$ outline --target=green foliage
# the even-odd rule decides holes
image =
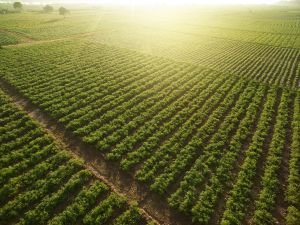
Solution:
[[[46,13],[49,13],[54,11],[54,10],[53,6],[49,5],[47,5],[43,7],[43,11]]]
[[[69,10],[65,9],[67,8],[61,7],[58,9],[59,15],[61,15],[65,17],[65,15],[69,13]]]
[[[119,217],[116,220],[113,224],[116,225],[135,225],[139,224],[139,222],[141,218],[141,216],[138,208],[133,206],[124,213]]]
[[[22,10],[23,6],[24,5],[20,2],[14,2],[13,5],[14,9],[18,10]]]
[[[286,221],[288,225],[297,225],[299,223],[300,219],[300,210],[293,206],[289,206],[288,209],[287,214]]]
[[[112,192],[105,184],[100,181],[95,180],[95,177],[89,171],[84,169],[82,160],[75,159],[66,151],[58,147],[52,138],[47,135],[39,125],[18,109],[4,93],[0,90],[0,121],[1,125],[0,140],[0,150],[1,154],[0,161],[0,224],[9,224],[17,220],[19,225],[52,224],[73,224],[81,219],[85,224],[88,219],[83,219],[84,217],[89,218],[89,211],[100,220],[100,217],[108,219],[112,214],[120,216],[125,221],[133,221],[137,218],[135,214],[122,213],[120,209],[124,210],[130,207],[124,198]],[[95,205],[101,200],[99,206]],[[57,208],[63,210],[57,212]],[[109,196],[105,195],[109,192]]]
[[[180,22],[171,20],[167,15],[163,20],[158,16],[148,21],[138,13],[129,19],[123,10],[115,14],[107,9],[99,21],[98,11],[74,11],[74,20],[60,20],[54,14],[30,15],[9,15],[18,20],[13,23],[4,18],[4,22],[0,21],[1,26],[30,34],[40,39],[59,38],[59,41],[17,48],[6,48],[0,56],[1,78],[15,87],[21,94],[87,144],[92,146],[109,160],[117,161],[121,168],[143,184],[146,190],[158,193],[163,201],[167,200],[170,206],[184,214],[196,223],[205,224],[219,223],[224,225],[241,224],[247,219],[252,224],[278,224],[276,211],[282,199],[278,190],[283,190],[286,203],[286,225],[295,225],[299,219],[299,73],[300,69],[299,32],[296,13],[287,13],[286,8],[256,8],[252,9],[236,8],[235,10],[225,9],[216,16],[209,11],[200,18],[197,13],[178,14]],[[20,224],[72,224],[77,222],[88,225],[113,223],[118,224],[145,224],[138,207],[131,207],[123,198],[112,192],[82,167],[82,162],[73,159],[54,144],[52,140],[35,124],[25,119],[24,115],[3,101],[0,113],[0,185],[0,222],[8,223],[20,219]],[[80,39],[78,34],[90,35],[91,30],[94,36]],[[280,187],[282,177],[286,178],[287,187]],[[288,173],[281,171],[288,164]],[[235,18],[246,12],[248,16]],[[62,37],[75,34],[67,40]],[[63,210],[57,211],[64,202]]]
[[[14,44],[18,43],[18,38],[10,34],[5,33],[0,31],[0,46],[6,46],[4,45]]]

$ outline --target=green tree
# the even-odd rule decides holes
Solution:
[[[20,2],[14,2],[13,5],[14,9],[21,11],[23,7],[23,4]]]
[[[53,8],[51,5],[47,5],[43,7],[44,12],[48,13],[53,12],[54,9]]]
[[[59,15],[63,15],[65,18],[65,15],[69,13],[69,12],[66,8],[62,7],[60,7],[59,10]]]

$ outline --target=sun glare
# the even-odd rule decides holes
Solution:
[[[228,4],[271,4],[276,2],[276,0],[108,0],[104,2],[115,4],[133,4],[131,3],[145,5],[158,4],[173,5],[173,4],[177,5],[194,4],[213,4],[217,5]],[[97,3],[97,0],[93,1]]]
[[[232,5],[237,4],[273,4],[279,1],[280,0],[65,0],[62,2],[69,3],[75,3],[96,4],[101,4],[122,5],[130,5],[134,4],[135,5],[193,5],[197,4],[214,5],[223,5],[228,4]],[[55,0],[53,1],[50,2],[56,2]]]

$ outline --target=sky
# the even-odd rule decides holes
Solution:
[[[54,3],[75,3],[96,4],[109,4],[124,5],[128,4],[147,5],[174,5],[195,4],[214,4],[212,5],[221,4],[272,4],[277,2],[280,0],[22,0],[18,0],[25,3],[29,2],[37,4]],[[6,2],[1,0],[0,0],[0,2]]]
[[[243,4],[250,3],[254,4],[263,3],[273,3],[277,1],[278,0],[103,0],[108,3],[121,4],[128,4],[132,3],[139,4],[176,4],[193,3],[195,4],[200,3],[204,3],[209,4],[207,3],[216,4]],[[96,2],[100,2],[102,0],[85,0],[84,2],[90,1],[96,3]],[[82,0],[70,0],[68,1],[75,2],[82,2]]]

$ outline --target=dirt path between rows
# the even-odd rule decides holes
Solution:
[[[56,140],[59,145],[68,150],[74,155],[84,161],[86,167],[97,177],[107,184],[111,189],[119,194],[126,196],[129,202],[137,202],[143,213],[146,218],[154,220],[157,224],[164,225],[188,225],[192,224],[191,218],[169,207],[167,203],[166,198],[150,191],[146,185],[136,181],[132,175],[121,170],[117,162],[108,161],[96,148],[90,145],[83,143],[80,138],[76,136],[66,129],[62,125],[58,123],[32,103],[10,84],[0,78],[0,86],[14,101],[17,106],[22,110],[28,113],[29,116],[40,123],[43,128]]]

